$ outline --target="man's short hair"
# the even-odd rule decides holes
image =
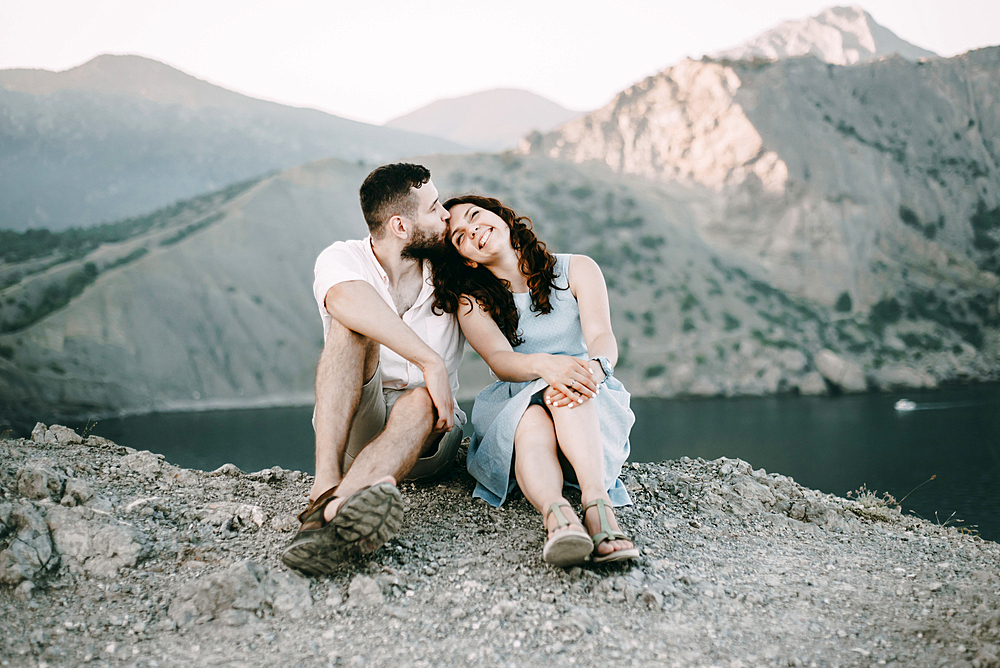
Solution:
[[[378,167],[367,176],[360,189],[360,199],[363,214],[372,236],[379,239],[382,235],[384,223],[393,216],[402,215],[412,219],[416,214],[416,198],[412,196],[411,189],[418,189],[430,180],[430,171],[422,165],[406,163],[394,163]]]

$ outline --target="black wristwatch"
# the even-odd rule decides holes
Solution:
[[[593,357],[590,361],[596,361],[600,364],[601,368],[605,375],[605,377],[601,384],[607,381],[607,379],[613,376],[614,369],[608,357]]]

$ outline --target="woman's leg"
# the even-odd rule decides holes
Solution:
[[[553,503],[566,502],[562,494],[563,476],[556,449],[556,434],[552,419],[545,409],[538,405],[532,405],[527,408],[515,432],[514,442],[515,458],[515,477],[522,492],[528,500],[543,516],[547,532],[551,535],[558,524],[555,514],[545,515]],[[562,507],[561,511],[571,523],[579,524],[579,520],[570,508]]]
[[[559,449],[572,466],[581,490],[581,498],[584,504],[601,497],[610,504],[610,500],[604,481],[604,454],[596,405],[591,399],[573,407],[549,407]],[[630,549],[635,546],[627,539],[602,542],[596,550],[599,555],[605,555],[618,550]],[[600,515],[597,507],[592,507],[584,514],[589,533],[594,534],[600,532]],[[608,519],[613,530],[620,530],[613,513],[608,513]]]

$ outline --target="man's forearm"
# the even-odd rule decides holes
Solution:
[[[385,302],[372,286],[362,281],[350,281],[336,285],[328,291],[325,302],[327,310],[333,318],[349,329],[384,346],[424,370],[430,365],[443,362],[441,356],[422,340]]]

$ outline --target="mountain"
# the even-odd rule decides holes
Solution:
[[[657,182],[687,184],[713,192],[697,224],[701,237],[718,249],[726,248],[766,267],[770,281],[782,289],[830,305],[847,294],[855,308],[865,312],[892,298],[917,311],[929,308],[918,295],[943,285],[995,287],[1000,266],[1000,158],[994,137],[1000,136],[1000,113],[991,101],[1000,85],[1000,48],[992,47],[953,58],[911,62],[898,57],[843,68],[808,57],[773,62],[687,60],[620,93],[609,105],[545,135],[534,135],[523,145],[526,152],[576,162],[599,161],[619,172],[636,174]]]
[[[461,97],[440,100],[385,123],[387,127],[441,137],[460,144],[484,151],[497,151],[515,148],[522,137],[534,130],[546,132],[582,113],[564,108],[554,102],[528,91],[516,89],[493,89]]]
[[[368,168],[329,158],[195,199],[103,232],[103,243],[58,245],[7,260],[0,268],[0,416],[29,430],[35,420],[88,414],[308,402],[323,334],[311,291],[312,266],[319,251],[335,239],[356,238],[366,233],[355,193]],[[940,249],[944,267],[937,283],[926,286],[922,312],[911,313],[912,304],[887,301],[876,309],[829,304],[775,286],[769,266],[743,253],[706,241],[701,228],[716,206],[717,190],[701,185],[652,181],[595,163],[580,164],[506,153],[422,157],[443,196],[472,191],[494,194],[532,218],[541,238],[556,252],[586,253],[600,262],[606,276],[621,356],[615,372],[635,395],[759,395],[779,392],[826,393],[825,374],[837,378],[838,369],[858,369],[862,387],[925,387],[959,379],[997,378],[997,283],[967,260]],[[461,372],[461,397],[470,398],[490,380],[478,356],[469,352]],[[901,265],[884,257],[885,266],[869,280],[895,290]],[[925,280],[913,270],[910,281]]]
[[[144,214],[155,208],[236,182],[324,157],[379,163],[419,153],[466,151],[464,147],[442,139],[343,119],[317,110],[292,107],[248,97],[201,80],[159,62],[142,57],[102,55],[76,68],[59,72],[40,70],[0,70],[0,184],[6,196],[0,200],[0,229],[50,228],[58,230]]]
[[[835,65],[849,65],[873,60],[883,56],[898,55],[908,60],[936,57],[934,52],[910,44],[879,24],[859,6],[827,8],[814,17],[785,22],[736,47],[714,54],[715,59],[744,60],[757,59],[772,60],[809,55]]]

